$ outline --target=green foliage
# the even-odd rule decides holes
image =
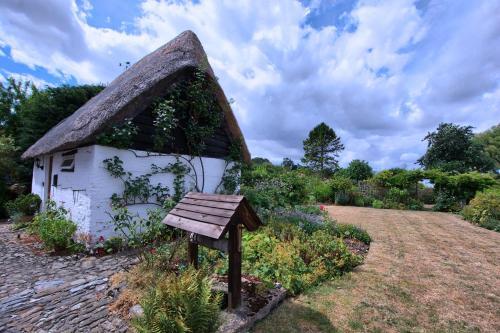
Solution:
[[[255,166],[263,164],[273,165],[272,164],[267,158],[255,157],[251,159],[251,164]]]
[[[348,192],[352,190],[353,186],[353,185],[352,181],[348,178],[340,176],[335,176],[330,179],[329,184],[331,188],[334,193],[341,192]]]
[[[153,174],[164,173],[172,173],[174,176],[173,184],[174,190],[174,194],[172,198],[174,202],[179,202],[185,194],[185,177],[191,170],[190,168],[180,161],[180,157],[176,156],[176,163],[170,163],[164,168],[160,168],[155,165],[152,166]],[[164,195],[169,194],[165,187],[163,187],[164,192],[163,193]],[[157,188],[161,188],[161,184],[158,184]],[[161,199],[158,199],[159,202]]]
[[[500,125],[497,125],[484,132],[478,134],[474,137],[473,141],[481,146],[487,156],[495,162],[495,168],[496,170],[500,169]]]
[[[163,277],[147,294],[141,301],[144,312],[143,316],[132,319],[132,325],[137,331],[142,333],[165,332],[193,332],[206,333],[215,332],[218,326],[219,306],[221,299],[220,294],[213,294],[211,290],[212,283],[203,270],[197,270],[189,268],[178,275],[172,274]]]
[[[459,174],[452,174],[440,171],[441,170],[431,170],[425,172],[425,177],[430,179],[434,184],[434,188],[437,193],[446,192],[450,196],[456,197],[457,202],[459,201],[467,203],[473,197],[477,191],[481,191],[497,184],[497,180],[489,174],[475,172],[471,172]]]
[[[262,209],[272,209],[278,207],[288,207],[305,203],[307,199],[306,184],[307,180],[305,174],[298,170],[289,171],[277,166],[266,164],[261,164],[253,167],[245,168],[242,175],[243,182],[240,192],[245,195],[253,206]]]
[[[104,241],[104,243],[103,246],[106,253],[115,253],[121,250],[123,246],[123,239],[119,237],[112,237]]]
[[[309,132],[308,138],[303,141],[304,155],[302,162],[304,163],[313,170],[321,173],[322,174],[335,171],[338,167],[338,157],[340,152],[344,149],[344,146],[339,139],[333,129],[324,123],[321,123]]]
[[[460,203],[457,197],[456,197],[448,192],[444,191],[440,191],[437,195],[435,205],[433,206],[433,210],[436,211],[452,212],[456,212],[460,211],[461,207]]]
[[[339,176],[335,176],[329,180],[329,184],[332,192],[334,196],[334,200],[336,204],[341,205],[346,205],[350,203],[354,195],[353,191],[354,187],[351,179],[345,177]]]
[[[470,201],[469,205],[465,206],[461,213],[465,219],[482,227],[492,230],[500,232],[500,191],[499,187],[494,189],[488,190],[482,192],[478,192],[474,198]]]
[[[286,169],[290,170],[294,170],[298,167],[297,166],[290,158],[284,157],[281,166],[285,168]]]
[[[334,230],[336,235],[340,237],[351,238],[353,238],[361,241],[366,244],[370,244],[371,242],[371,238],[369,234],[364,230],[361,228],[354,225],[348,224],[335,224],[335,226]]]
[[[172,142],[174,135],[174,131],[178,124],[178,120],[175,115],[175,109],[171,100],[165,100],[158,103],[153,110],[153,114],[155,117],[153,124],[155,128],[155,136],[154,134],[155,148],[156,150],[161,151],[165,146],[168,142]]]
[[[256,276],[270,284],[279,282],[294,295],[320,282],[338,275],[343,272],[350,269],[360,263],[361,258],[350,253],[340,237],[358,238],[362,241],[370,242],[369,236],[362,230],[353,226],[343,226],[337,225],[331,221],[318,222],[313,219],[309,219],[302,215],[291,215],[282,213],[271,215],[269,223],[257,232],[244,234],[243,241],[243,268],[245,272]]]
[[[424,173],[420,170],[407,170],[399,168],[394,168],[390,169],[384,170],[375,175],[372,180],[375,184],[381,187],[389,189],[389,188],[408,189],[415,186],[418,182],[424,178]]]
[[[351,197],[349,193],[341,191],[335,193],[335,204],[340,205],[347,205],[350,203],[351,199]]]
[[[370,165],[365,161],[356,159],[352,161],[351,161],[348,166],[344,171],[346,176],[351,179],[355,181],[360,181],[365,180],[373,176],[373,170]]]
[[[49,130],[62,120],[70,115],[103,89],[103,86],[88,85],[76,86],[63,85],[59,87],[48,87],[42,90],[33,90],[31,94],[20,106],[19,111],[20,129],[16,138],[17,143],[23,151],[33,144]]]
[[[108,213],[114,226],[116,232],[120,232],[127,242],[127,245],[131,247],[137,247],[152,243],[170,239],[172,235],[171,231],[162,221],[169,211],[173,206],[170,201],[166,201],[162,208],[152,209],[148,209],[146,217],[142,218],[138,214],[134,214],[126,207],[115,207],[112,213]]]
[[[437,168],[446,171],[466,172],[469,171],[490,171],[494,170],[494,162],[488,155],[484,153],[482,146],[473,141],[474,137],[471,126],[461,126],[449,123],[441,123],[435,132],[431,132],[424,138],[428,143],[428,148],[426,153],[418,161],[421,165],[427,169]]]
[[[124,207],[136,204],[152,204],[162,206],[163,202],[171,197],[176,203],[185,195],[185,176],[190,172],[190,168],[180,161],[180,157],[176,157],[176,162],[170,163],[165,167],[160,167],[153,164],[151,167],[151,172],[146,174],[134,177],[131,172],[126,172],[123,166],[123,162],[116,156],[103,161],[105,169],[109,172],[110,175],[121,180],[125,186],[122,194],[114,194],[111,198],[113,208]],[[168,187],[164,186],[160,183],[153,185],[150,180],[151,176],[162,173],[170,173],[174,174],[174,195],[170,197],[170,191]]]
[[[30,228],[33,231],[38,235],[48,249],[58,251],[65,250],[71,247],[72,243],[72,238],[77,229],[77,225],[66,217],[68,212],[62,207],[56,208],[55,203],[50,201],[45,210],[36,215]]]
[[[365,205],[365,201],[363,196],[360,196],[358,195],[354,197],[354,205],[358,207],[364,207]]]
[[[223,113],[218,104],[216,96],[214,94],[214,84],[202,68],[197,68],[193,74],[193,79],[177,84],[166,98],[170,106],[175,109],[175,113],[178,120],[178,126],[185,135],[189,155],[196,156],[200,156],[204,150],[206,140],[212,137],[216,130],[220,128],[223,118]]]
[[[138,126],[134,124],[131,119],[126,119],[120,124],[111,126],[111,127],[102,133],[97,137],[97,143],[103,145],[110,146],[121,149],[130,148],[133,142],[134,138],[138,133]]]
[[[12,201],[6,203],[5,206],[7,210],[10,217],[12,217],[17,214],[28,215],[34,215],[39,210],[41,203],[41,199],[38,195],[29,193],[31,194],[22,195]]]
[[[217,187],[215,191],[224,194],[234,194],[236,193],[241,182],[241,174],[243,167],[242,146],[242,142],[239,140],[234,140],[230,146],[230,151],[229,155],[225,160],[225,165],[223,175],[221,181]],[[222,185],[222,189],[218,189],[221,187]]]
[[[423,210],[424,206],[422,202],[416,199],[411,198],[409,201],[408,206],[407,204],[408,209],[413,210]]]
[[[374,201],[373,199],[372,206],[374,208],[380,209],[384,208],[384,204],[383,201],[375,199]]]
[[[35,86],[28,81],[23,82],[15,80],[14,78],[10,77],[5,82],[0,82],[0,127],[6,136],[15,136],[19,128],[19,114],[22,106],[29,96],[29,92],[32,91],[37,90]]]
[[[329,183],[318,177],[312,176],[307,177],[306,190],[310,195],[312,197],[312,201],[326,203],[334,201],[334,193]]]
[[[21,153],[34,143],[50,129],[63,119],[70,115],[87,101],[99,92],[104,87],[87,85],[81,86],[73,86],[49,87],[42,89],[38,89],[29,82],[22,82],[9,77],[5,83],[0,83],[0,218],[3,214],[3,204],[7,198],[13,194],[8,192],[7,187],[13,184],[18,184],[28,187],[31,183],[32,161],[23,161],[20,157]]]

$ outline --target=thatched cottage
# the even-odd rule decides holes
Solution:
[[[116,156],[122,161],[124,167],[133,177],[149,173],[153,164],[163,166],[174,162],[179,155],[191,161],[190,179],[203,176],[203,192],[214,192],[219,184],[224,171],[231,144],[237,140],[240,144],[243,160],[250,161],[250,156],[241,132],[224,93],[216,79],[200,42],[194,32],[186,31],[133,65],[114,80],[100,93],[90,100],[73,114],[55,126],[23,154],[23,158],[34,158],[32,192],[39,195],[45,203],[50,199],[68,210],[72,220],[78,224],[79,232],[97,236],[109,237],[115,233],[110,221],[110,196],[123,190],[123,182],[111,176],[102,161]],[[193,76],[193,70],[202,68],[211,82],[214,98],[223,115],[222,124],[207,142],[201,156],[197,159],[187,156],[185,139],[181,133],[177,133],[172,143],[160,151],[155,148],[152,135],[154,118],[151,109],[160,98],[174,85]],[[98,144],[99,136],[114,125],[120,124],[128,119],[132,121],[138,131],[129,147],[119,148]],[[159,183],[172,188],[174,175],[162,173],[151,176],[151,183]],[[145,214],[149,204],[136,204],[133,208],[140,216]]]

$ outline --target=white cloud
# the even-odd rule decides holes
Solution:
[[[368,160],[377,168],[396,166],[411,166],[426,148],[420,139],[441,121],[472,124],[482,130],[500,120],[500,22],[494,13],[500,12],[500,3],[492,1],[462,2],[452,1],[429,2],[425,11],[417,10],[412,1],[395,0],[377,1],[360,1],[351,12],[340,13],[357,27],[354,31],[342,31],[333,26],[325,26],[319,30],[313,29],[307,22],[310,9],[295,1],[256,2],[248,0],[236,1],[203,0],[198,3],[145,0],[131,28],[135,33],[126,32],[131,27],[124,27],[120,31],[90,26],[86,20],[92,9],[89,1],[80,8],[73,2],[52,0],[24,5],[19,1],[5,0],[0,5],[3,18],[0,22],[0,44],[10,45],[12,58],[33,68],[42,67],[58,77],[74,76],[78,82],[109,82],[122,70],[117,64],[126,61],[135,61],[187,29],[195,31],[202,42],[217,75],[228,96],[236,100],[233,106],[253,155],[267,157],[276,162],[286,156],[300,160],[302,141],[313,126],[322,121],[331,125],[343,139],[347,149],[340,158],[343,165],[355,158]],[[310,7],[319,7],[319,2]]]

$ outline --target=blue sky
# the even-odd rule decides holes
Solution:
[[[441,122],[452,122],[471,125],[481,132],[500,121],[500,19],[500,1],[436,0],[371,0],[237,1],[228,1],[90,0],[2,0],[0,4],[0,81],[10,76],[35,82],[38,86],[67,84],[108,83],[123,71],[119,63],[136,61],[187,29],[193,30],[203,43],[211,64],[228,96],[235,100],[233,108],[253,156],[264,156],[278,163],[285,156],[298,161],[302,155],[302,141],[312,127],[323,121],[335,129],[347,148],[340,156],[342,166],[355,158],[367,160],[377,169],[389,167],[414,167],[416,159],[425,151],[425,143],[420,140]]]

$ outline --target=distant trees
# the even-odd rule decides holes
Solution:
[[[303,148],[305,153],[302,162],[306,164],[309,168],[322,174],[330,173],[334,171],[338,168],[338,159],[339,153],[344,149],[344,145],[341,142],[340,137],[337,136],[334,130],[324,123],[322,122],[310,131],[307,139],[303,140]]]
[[[265,158],[257,157],[253,158],[252,157],[251,161],[253,165],[270,164],[272,164],[269,159]]]
[[[298,166],[289,158],[288,157],[284,157],[281,166],[289,170],[293,170],[297,169]]]
[[[417,162],[426,169],[438,168],[444,171],[465,172],[474,170],[484,172],[494,170],[494,162],[484,151],[482,146],[478,143],[474,141],[474,134],[471,126],[462,126],[450,123],[441,123],[435,132],[431,132],[426,135],[423,140],[428,142],[428,148],[425,154]]]
[[[478,134],[474,137],[473,141],[478,144],[481,145],[486,155],[494,161],[495,165],[495,169],[500,169],[500,123],[499,125],[494,126],[490,129],[484,132]]]
[[[343,174],[347,176],[349,178],[356,181],[360,181],[365,180],[373,176],[373,170],[367,161],[356,159],[350,162],[348,166],[343,172]]]
[[[31,162],[21,161],[20,156],[25,150],[34,143],[50,129],[62,120],[70,115],[105,87],[98,85],[93,85],[50,87],[40,89],[28,82],[21,82],[10,78],[4,83],[0,83],[0,216],[3,203],[9,195],[7,187],[15,183],[29,187],[31,180]]]

